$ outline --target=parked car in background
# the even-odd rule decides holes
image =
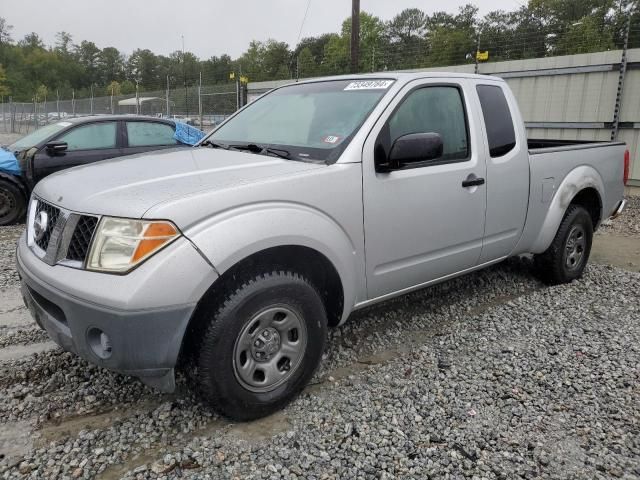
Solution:
[[[46,125],[5,148],[16,156],[19,171],[0,169],[0,225],[6,225],[21,220],[24,216],[29,196],[36,183],[54,172],[80,165],[84,165],[111,158],[186,145],[176,140],[176,121],[149,117],[148,116],[92,116],[67,119]]]
[[[354,310],[488,266],[515,255],[532,254],[545,281],[564,284],[581,277],[589,258],[593,233],[603,221],[624,209],[623,191],[628,175],[629,155],[623,142],[529,140],[515,98],[503,79],[488,76],[424,72],[330,78],[297,83],[274,90],[240,110],[193,149],[112,161],[56,175],[39,184],[32,195],[26,231],[19,240],[17,259],[23,295],[36,321],[59,345],[93,363],[142,378],[147,384],[169,391],[175,388],[174,369],[180,362],[196,364],[198,386],[215,409],[235,419],[246,420],[266,415],[286,404],[306,385],[322,358],[328,327],[342,324]]]

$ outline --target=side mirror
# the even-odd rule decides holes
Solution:
[[[67,142],[59,141],[53,141],[46,144],[46,149],[49,154],[51,154],[55,155],[55,154],[64,152],[67,150],[68,146]]]
[[[408,164],[429,161],[441,157],[443,153],[443,143],[441,135],[437,133],[415,133],[402,136],[396,139],[391,148],[389,155],[389,169],[391,170],[400,168]]]

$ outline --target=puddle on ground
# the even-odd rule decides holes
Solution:
[[[0,430],[0,454],[3,458],[7,458],[9,464],[20,459],[31,451],[33,447],[32,434],[32,428],[29,422],[25,421],[19,421],[2,424]]]
[[[53,342],[50,341],[42,343],[37,343],[26,345],[13,345],[6,347],[0,349],[0,362],[18,360],[31,355],[47,351],[59,347]]]
[[[181,444],[185,445],[195,437],[215,437],[256,444],[266,441],[278,434],[288,431],[293,426],[284,412],[277,412],[267,417],[247,423],[233,423],[224,419],[212,420],[208,426],[194,431],[181,439]],[[129,458],[123,463],[109,467],[95,478],[99,480],[118,480],[129,471],[132,471],[144,465],[149,470],[153,463],[161,459],[166,453],[179,450],[181,446],[165,445],[163,446],[155,446]]]

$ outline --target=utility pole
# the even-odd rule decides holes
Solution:
[[[358,73],[360,38],[360,0],[352,0],[351,34],[351,73]]]
[[[185,54],[184,39],[184,35],[181,36],[182,40],[182,50],[183,72],[184,95],[184,97],[186,113],[186,117],[190,116],[189,115],[188,96],[187,88],[186,73],[186,61]]]

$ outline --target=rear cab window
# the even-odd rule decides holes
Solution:
[[[126,122],[126,128],[128,140],[128,147],[156,146],[173,145],[178,144],[174,138],[175,128],[170,125],[164,123],[139,121],[131,122]]]
[[[487,134],[490,156],[494,158],[503,156],[515,148],[516,140],[514,125],[510,110],[502,88],[496,85],[477,85],[476,89],[479,97]]]

